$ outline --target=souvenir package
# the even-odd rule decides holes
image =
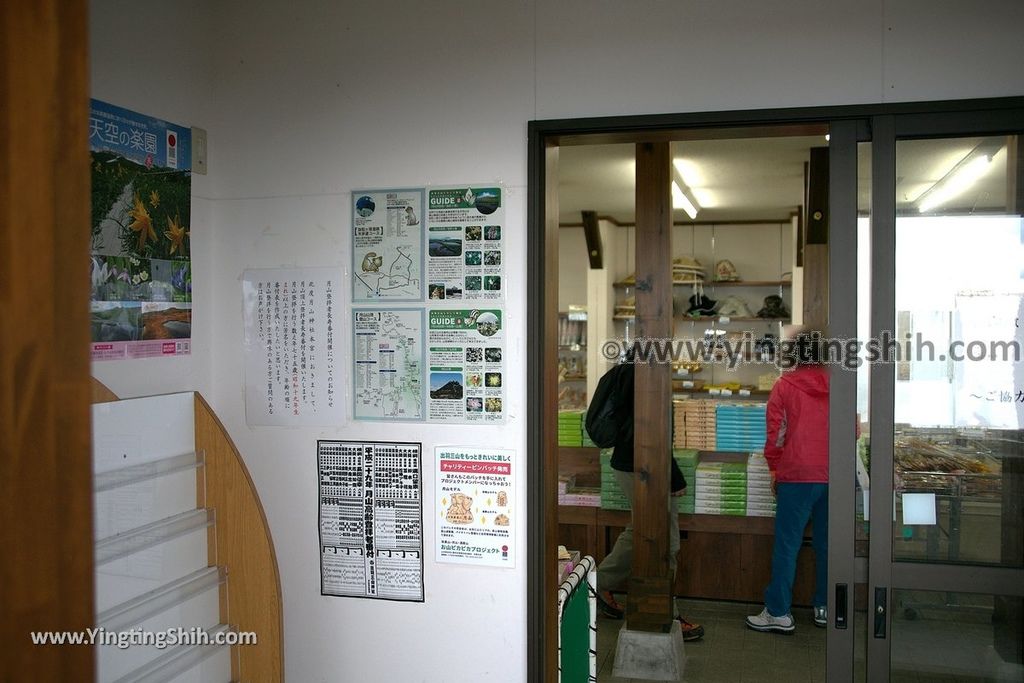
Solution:
[[[740,281],[740,277],[737,270],[731,261],[727,259],[722,259],[717,262],[715,268],[715,280],[721,282],[731,282]]]

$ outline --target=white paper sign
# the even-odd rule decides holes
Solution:
[[[436,561],[499,567],[515,567],[515,530],[521,508],[515,498],[517,489],[516,482],[515,451],[508,449],[447,446],[436,448],[435,499],[434,511],[437,516],[435,555]]]
[[[340,270],[328,268],[248,270],[243,273],[244,347],[246,375],[246,420],[248,425],[307,425],[330,426],[342,423],[341,339],[338,335]]]
[[[423,581],[422,494],[421,444],[392,442],[368,443],[345,441],[318,441],[320,567],[321,565],[321,595],[359,597],[422,602],[424,598]]]

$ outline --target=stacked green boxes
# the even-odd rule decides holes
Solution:
[[[677,506],[680,513],[694,514],[695,510],[696,490],[696,469],[699,461],[698,450],[678,448],[673,450],[673,456],[682,473],[687,485],[685,494],[677,498]]]
[[[630,506],[628,501],[617,481],[610,463],[613,448],[601,449],[600,456],[601,495],[601,507],[610,510],[629,510]]]
[[[695,513],[702,514],[746,515],[747,474],[746,469],[746,462],[703,462],[696,467],[696,490]]]
[[[619,485],[612,468],[610,462],[613,449],[603,449],[600,455],[601,477],[601,507],[610,510],[630,510],[629,502]],[[698,454],[697,450],[689,449],[674,449],[673,455],[688,484],[686,495],[674,498],[677,503],[677,510],[682,513],[694,513],[695,499],[694,485]]]
[[[566,411],[559,411],[558,416],[558,446],[577,447],[583,446],[583,423],[585,411],[579,410],[570,410]]]

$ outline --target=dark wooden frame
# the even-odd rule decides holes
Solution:
[[[527,474],[529,518],[527,545],[527,583],[528,675],[530,681],[554,681],[557,677],[556,591],[557,493],[558,454],[554,421],[557,410],[556,376],[551,370],[557,362],[557,348],[554,343],[557,320],[557,271],[551,265],[557,261],[557,196],[557,154],[558,145],[628,143],[671,140],[708,134],[721,136],[751,134],[762,128],[798,125],[815,126],[848,120],[856,129],[856,140],[870,139],[869,122],[874,116],[899,115],[912,125],[914,116],[948,116],[952,126],[968,111],[978,123],[1005,118],[1008,110],[1024,108],[1024,96],[986,99],[707,112],[531,121],[528,125],[528,175],[527,412]]]

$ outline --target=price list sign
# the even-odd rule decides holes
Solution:
[[[422,447],[421,443],[332,441],[320,440],[318,446],[320,563],[322,595],[384,599],[423,602]]]

